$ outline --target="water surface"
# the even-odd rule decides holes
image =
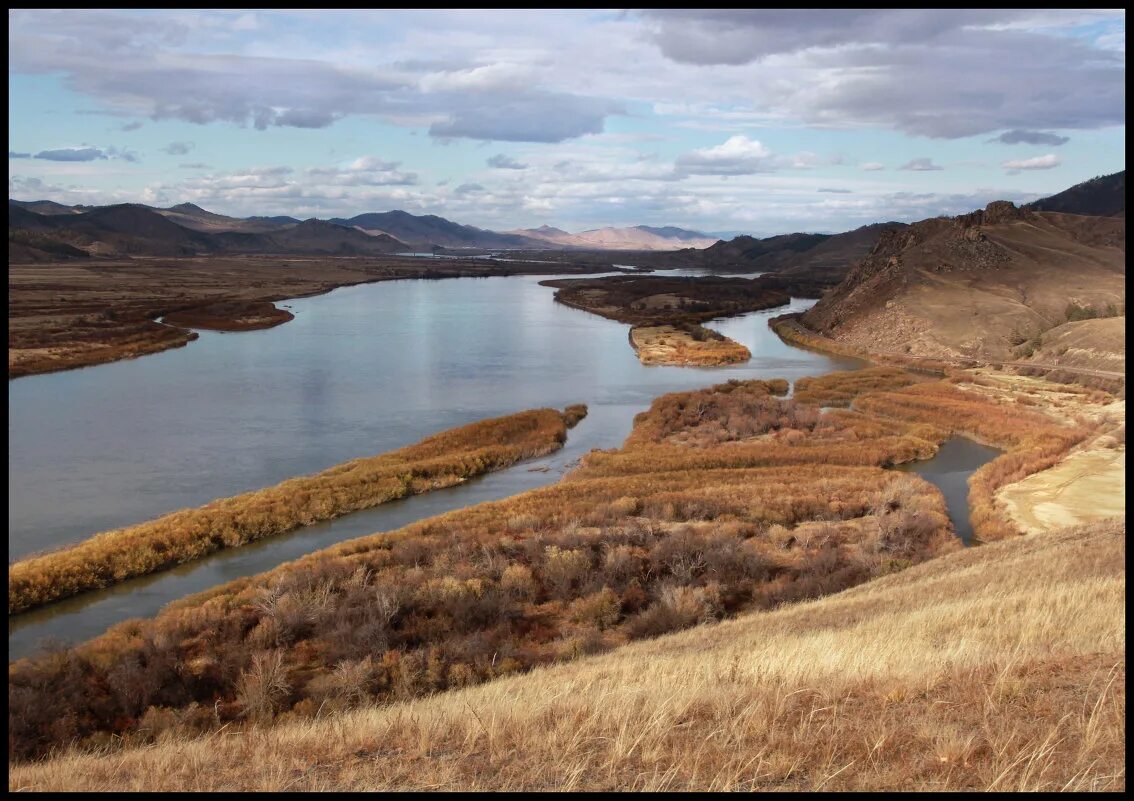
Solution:
[[[971,545],[973,532],[970,520],[970,509],[968,501],[968,478],[981,466],[1002,454],[1000,450],[983,445],[965,437],[955,436],[945,441],[932,458],[898,465],[895,469],[916,473],[937,487],[942,493],[957,536],[967,545]]]
[[[438,431],[480,419],[537,407],[587,403],[591,414],[571,432],[564,451],[456,486],[215,555],[175,570],[82,596],[10,619],[10,657],[25,653],[44,637],[81,641],[126,618],[153,614],[167,602],[233,578],[256,573],[335,542],[404,525],[424,517],[554,482],[573,459],[594,447],[618,447],[631,429],[633,417],[661,393],[702,387],[731,378],[795,378],[861,366],[859,361],[797,349],[783,343],[767,326],[768,317],[809,307],[811,300],[711,323],[711,327],[749,347],[754,356],[748,363],[715,368],[643,367],[628,344],[626,325],[553,303],[553,289],[537,285],[547,275],[430,281],[394,281],[339,289],[326,295],[286,302],[296,319],[275,329],[236,333],[205,332],[187,347],[128,361],[9,382],[9,559],[76,541],[97,532],[264,486],[352,459],[407,445]]]

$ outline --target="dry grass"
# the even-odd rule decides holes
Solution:
[[[817,377],[806,377],[796,380],[793,397],[798,402],[830,407],[847,407],[855,397],[866,392],[900,389],[923,380],[908,372],[892,367],[873,367],[849,372],[836,372]]]
[[[88,755],[72,752],[39,764],[10,766],[9,789],[62,790],[818,790],[1122,790],[1125,786],[1125,529],[1121,521],[1000,542],[952,554],[826,598],[623,647],[609,654],[418,700],[263,728],[230,729],[199,739],[162,734],[152,746]]]
[[[580,470],[567,482],[334,546],[259,576],[244,578],[171,604],[153,620],[124,622],[86,645],[10,665],[10,748],[16,757],[39,756],[53,745],[80,739],[94,746],[109,735],[140,736],[170,714],[201,730],[271,711],[299,717],[357,702],[354,696],[391,701],[482,681],[759,608],[825,595],[959,547],[936,488],[914,475],[883,470],[877,465],[934,451],[935,444],[906,434],[917,426],[888,423],[847,411],[835,422],[813,408],[772,396],[787,391],[786,382],[732,382],[702,391],[664,396],[639,417],[623,451],[623,473]],[[280,648],[289,691],[266,699],[255,693]],[[786,452],[764,467],[744,448],[753,437],[764,453]],[[843,438],[842,463],[825,463],[818,454]],[[343,686],[336,670],[363,675],[362,687]],[[664,450],[675,468],[651,458]]]
[[[37,757],[64,743],[132,745],[167,734],[181,738],[274,716],[278,725],[374,702],[393,703],[500,678],[715,620],[831,594],[958,549],[937,490],[917,476],[881,469],[888,465],[932,455],[951,431],[963,431],[1010,449],[1007,476],[1059,451],[1082,432],[1041,414],[947,382],[921,382],[892,391],[865,392],[854,399],[855,410],[827,411],[783,397],[786,382],[734,381],[704,390],[662,396],[635,420],[635,429],[621,450],[592,452],[563,483],[334,546],[259,576],[244,578],[172,604],[154,620],[125,622],[81,647],[10,664],[10,758]],[[989,506],[998,522],[1004,510]]]
[[[751,358],[751,352],[744,346],[711,330],[695,324],[686,324],[682,326],[665,325],[657,326],[634,326],[630,332],[630,342],[643,365],[710,366],[746,362]]]
[[[106,587],[136,576],[149,574],[200,558],[221,549],[231,548],[411,495],[450,486],[467,478],[509,466],[524,458],[546,454],[563,446],[567,428],[586,415],[586,407],[579,404],[562,413],[546,408],[482,421],[439,433],[416,444],[382,455],[352,460],[313,475],[290,479],[274,486],[215,501],[201,507],[175,512],[142,524],[101,533],[75,545],[43,555],[24,559],[9,565],[9,610],[11,614],[93,589]]]

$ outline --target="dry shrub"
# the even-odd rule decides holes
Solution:
[[[393,531],[352,540],[256,576],[246,577],[171,604],[154,619],[124,623],[85,645],[10,665],[10,754],[18,760],[44,754],[56,745],[98,734],[136,731],[149,706],[184,710],[194,703],[216,710],[215,726],[282,714],[307,715],[357,704],[363,696],[384,703],[458,687],[743,612],[829,594],[962,547],[952,535],[940,492],[915,475],[885,470],[883,466],[931,455],[950,431],[967,431],[1009,449],[987,467],[988,487],[1057,457],[1079,431],[1016,405],[1000,405],[960,385],[932,381],[858,395],[854,411],[837,410],[813,419],[771,396],[776,382],[732,382],[708,390],[664,396],[636,420],[634,431],[620,450],[592,454],[566,481],[503,500],[472,506]],[[733,415],[772,416],[780,430],[797,435],[792,446],[771,435],[744,442],[705,435],[712,420],[726,433]],[[122,689],[143,686],[146,692],[133,700]]]
[[[255,721],[266,722],[270,720],[291,691],[290,670],[282,650],[268,651],[252,654],[250,668],[241,674],[237,683],[236,698],[245,716]]]
[[[223,548],[230,548],[411,495],[451,485],[466,478],[509,466],[520,460],[549,453],[562,446],[568,428],[586,416],[586,406],[579,404],[562,413],[546,408],[482,421],[436,434],[415,445],[375,457],[352,460],[311,476],[290,479],[272,487],[218,500],[197,509],[179,511],[139,525],[102,533],[71,547],[16,562],[9,567],[9,614],[89,590],[100,588],[200,558]]]

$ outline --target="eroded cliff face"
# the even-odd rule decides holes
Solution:
[[[869,254],[849,272],[848,277],[804,316],[804,325],[865,351],[903,353],[918,356],[1012,358],[1013,349],[1065,320],[1064,312],[1070,302],[1101,308],[1124,302],[1125,232],[1123,219],[1085,217],[1028,211],[1006,201],[995,201],[983,209],[953,218],[932,218],[898,230],[885,231]]]

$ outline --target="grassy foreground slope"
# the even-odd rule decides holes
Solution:
[[[951,554],[828,597],[626,646],[616,652],[423,699],[253,730],[195,738],[159,737],[155,744],[102,756],[74,754],[9,770],[9,789],[67,790],[704,789],[1122,790],[1125,786],[1125,526],[1115,520],[1000,542]]]
[[[101,533],[72,546],[16,562],[9,565],[9,614],[15,613],[88,590],[107,587],[133,577],[150,574],[233,547],[406,497],[450,486],[477,475],[510,466],[520,460],[550,453],[564,445],[567,430],[586,415],[586,405],[575,405],[562,412],[543,408],[480,421],[433,435],[413,445],[376,456],[347,461],[316,474],[289,479],[274,486],[214,501],[201,507],[174,512],[145,523]]]

